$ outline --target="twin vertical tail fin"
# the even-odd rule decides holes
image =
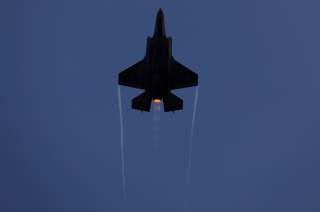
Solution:
[[[163,98],[164,110],[166,112],[180,110],[184,109],[183,108],[183,100],[170,92],[168,95]]]
[[[150,111],[151,103],[151,97],[145,92],[141,94],[133,99],[132,100],[132,108],[137,110],[144,111]]]

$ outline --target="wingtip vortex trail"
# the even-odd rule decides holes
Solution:
[[[189,147],[188,161],[187,178],[187,182],[189,185],[190,181],[190,178],[192,162],[193,143],[194,131],[195,124],[196,112],[198,100],[198,87],[196,87],[194,100],[194,104],[192,117],[191,128],[190,134]]]
[[[198,100],[199,85],[198,87],[197,85],[195,92],[194,103],[192,117],[191,127],[190,134],[189,147],[188,160],[188,164],[186,174],[186,185],[188,191],[191,182],[191,172],[192,162],[193,144],[193,140],[195,123],[197,106]],[[184,202],[184,208],[186,212],[188,207],[188,202],[187,197]],[[190,192],[186,192],[188,193]]]
[[[122,191],[124,200],[126,200],[127,196],[126,189],[126,182],[125,169],[125,165],[124,148],[124,140],[123,123],[122,107],[121,98],[121,89],[119,85],[118,88],[118,103],[119,107],[120,125],[120,136],[121,158],[121,162],[122,180]]]

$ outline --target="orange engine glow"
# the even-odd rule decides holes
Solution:
[[[158,104],[162,101],[160,99],[154,99],[153,102]]]

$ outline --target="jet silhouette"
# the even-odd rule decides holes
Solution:
[[[132,108],[137,110],[146,111],[150,111],[151,102],[153,101],[158,104],[163,100],[164,110],[166,112],[170,111],[183,110],[183,100],[170,92],[171,90],[184,88],[198,85],[198,75],[180,63],[176,61],[172,55],[172,38],[166,36],[164,21],[164,15],[162,9],[160,8],[157,14],[153,37],[147,37],[147,44],[146,53],[143,59],[130,67],[119,73],[118,80],[119,85],[121,85],[146,90],[141,94],[133,99],[132,100]]]

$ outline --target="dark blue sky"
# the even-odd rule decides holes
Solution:
[[[206,212],[284,212],[320,212],[320,102],[319,98],[320,84],[320,23],[319,2],[315,0],[273,0],[185,1],[55,0],[1,0],[0,5],[0,146],[1,150],[0,201],[0,211],[9,212],[33,211],[122,212],[128,211],[155,212],[170,212],[183,211],[183,202],[187,195],[184,182],[191,122],[194,89],[187,89],[175,92],[185,100],[185,110],[174,114],[161,114],[161,127],[158,148],[154,148],[152,112],[141,114],[130,109],[130,101],[139,91],[122,88],[128,188],[128,200],[124,203],[121,194],[120,132],[117,99],[117,73],[142,58],[145,53],[146,37],[152,34],[157,8],[162,7],[165,13],[167,32],[173,39],[173,53],[176,59],[198,73],[200,84],[198,110],[195,127],[192,178],[189,197],[189,211]]]

